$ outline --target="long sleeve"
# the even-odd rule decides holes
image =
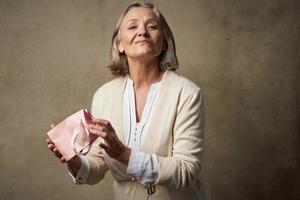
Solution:
[[[77,173],[76,177],[75,178],[71,172],[70,173],[70,168],[69,170],[69,174],[71,177],[74,183],[80,185],[78,184],[82,184],[86,183],[87,180],[89,175],[90,169],[90,165],[88,161],[84,156],[80,156],[81,164],[81,166],[78,172]]]
[[[159,157],[159,177],[155,184],[166,185],[176,188],[188,187],[195,183],[199,179],[199,175],[201,170],[201,160],[202,148],[204,129],[204,109],[203,100],[200,89],[198,89],[190,94],[185,100],[184,98],[182,105],[178,106],[177,115],[174,124],[173,134],[174,139],[173,144],[173,153],[171,157]]]
[[[93,143],[90,150],[87,155],[84,156],[89,164],[89,174],[88,178],[85,183],[90,184],[95,184],[99,182],[104,176],[108,170],[108,167],[105,161],[103,154],[103,149],[99,147],[100,142],[104,142],[102,138],[98,137]],[[103,112],[101,104],[103,101],[103,97],[101,92],[96,92],[93,98],[91,110],[93,116],[95,117],[99,117],[100,113],[102,113]]]
[[[81,166],[75,178],[69,170],[69,173],[72,179],[75,184],[95,184],[99,182],[104,176],[108,169],[108,167],[104,159],[102,150],[99,146],[100,142],[104,141],[103,140],[102,138],[98,137],[93,143],[87,155],[81,155],[80,158],[81,162]],[[101,93],[96,93],[98,94],[94,96],[92,103],[91,111],[94,117],[100,111],[98,103],[101,102]]]
[[[159,165],[158,160],[158,156],[154,154],[149,154],[142,152],[134,150],[132,150],[129,161],[127,169],[127,174],[132,176],[138,181],[144,185],[151,185],[157,180],[158,174],[158,167]]]

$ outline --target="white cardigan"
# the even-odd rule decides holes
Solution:
[[[200,173],[204,128],[204,106],[200,88],[189,80],[176,74],[174,71],[166,71],[160,85],[157,105],[153,111],[153,118],[150,125],[148,133],[142,146],[141,150],[147,153],[155,153],[159,158],[159,169],[158,178],[156,182],[156,192],[150,196],[150,199],[177,200],[181,199],[190,200],[195,199],[206,200]],[[90,151],[86,156],[90,164],[90,173],[87,182],[89,184],[95,184],[103,178],[109,168],[115,180],[113,186],[115,199],[138,200],[147,199],[147,190],[138,182],[131,179],[133,178],[126,174],[126,166],[111,158],[98,146],[102,139],[98,138],[94,143]],[[122,96],[126,83],[127,77],[121,77],[113,80],[102,86],[94,95],[92,107],[92,114],[97,118],[101,118],[109,120],[116,131],[120,140],[124,143],[122,111]]]
[[[131,152],[130,157],[127,168],[127,173],[135,177],[137,181],[138,181],[144,185],[152,185],[156,180],[158,176],[158,168],[159,164],[157,155],[153,154],[147,154],[140,151],[140,148],[143,143],[148,132],[151,120],[153,107],[155,107],[155,103],[160,84],[160,82],[152,84],[150,88],[140,122],[136,122],[135,94],[132,80],[128,78],[126,83],[125,90],[123,94],[123,133],[125,141],[125,145],[131,148]],[[81,162],[81,166],[75,178],[72,173],[69,173],[75,184],[85,184],[88,178],[90,169],[90,165],[86,157],[80,155]]]

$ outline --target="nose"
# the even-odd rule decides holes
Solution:
[[[143,26],[139,26],[137,35],[140,36],[142,36],[147,37],[149,34],[145,25],[141,25]]]

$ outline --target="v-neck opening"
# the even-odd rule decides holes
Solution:
[[[147,107],[150,110],[146,118],[146,109],[147,102],[150,102],[149,94],[151,93],[150,89],[147,97],[147,101],[143,110],[142,119],[138,122],[136,121],[135,102],[133,99],[134,96],[133,91],[133,82],[128,75],[126,78],[125,85],[123,95],[123,120],[124,128],[123,132],[125,145],[131,148],[133,147],[139,150],[143,149],[143,151],[147,149],[149,145],[147,141],[153,136],[150,136],[154,134],[159,130],[153,131],[157,127],[153,125],[158,123],[159,114],[159,110],[157,108],[162,102],[164,98],[163,96],[166,91],[164,86],[168,76],[169,72],[168,70],[164,72],[161,81],[152,84],[152,87],[157,89],[155,96],[154,95],[155,99],[151,107]],[[142,124],[144,121],[145,120],[145,124]]]
[[[130,85],[131,94],[134,94],[130,96],[131,100],[132,103],[133,101],[133,105],[130,106],[134,109],[133,112],[136,126],[142,126],[147,120],[145,119],[149,118],[149,115],[154,102],[154,100],[158,92],[153,90],[158,90],[158,88],[162,80],[158,82],[151,84],[150,88],[147,95],[146,102],[143,108],[140,119],[141,120],[137,121],[137,110],[136,97],[136,93],[134,89],[133,81],[128,76],[128,81]]]

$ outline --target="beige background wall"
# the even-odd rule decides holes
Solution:
[[[172,29],[176,39],[180,64],[180,73],[191,79],[203,88],[206,102],[207,122],[204,162],[204,175],[209,186],[213,200],[294,200],[300,198],[300,158],[299,154],[300,140],[300,79],[299,75],[300,61],[300,0],[186,0],[164,0],[155,2],[164,14]],[[110,41],[118,16],[129,1],[85,0],[0,0],[0,134],[0,200],[56,200],[111,199],[111,178],[109,173],[105,180],[95,186],[76,186],[72,184],[65,167],[56,160],[46,147],[45,136],[51,121],[58,121],[69,114],[85,107],[90,108],[93,92],[101,85],[111,78],[105,66],[108,62]]]

